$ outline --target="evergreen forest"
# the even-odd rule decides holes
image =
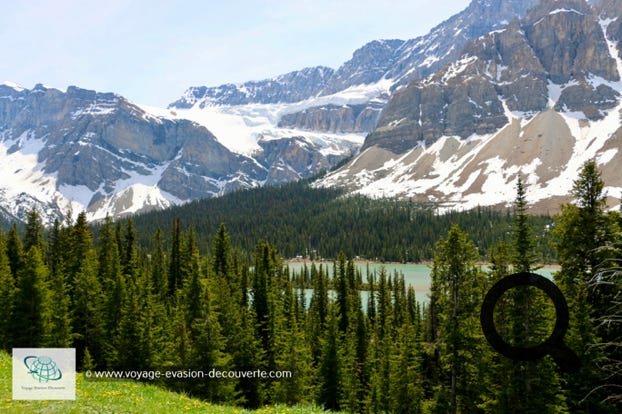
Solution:
[[[267,240],[286,258],[305,256],[334,259],[342,251],[346,256],[386,262],[420,262],[432,260],[436,243],[455,223],[472,236],[482,260],[486,260],[490,247],[499,240],[508,240],[512,218],[510,209],[500,211],[485,207],[464,211],[454,211],[438,214],[438,205],[383,199],[372,199],[362,196],[344,196],[341,190],[313,187],[305,181],[265,187],[231,193],[218,198],[204,199],[168,209],[136,215],[132,218],[139,234],[139,244],[153,249],[153,233],[159,229],[168,236],[177,219],[186,227],[194,227],[200,250],[209,252],[213,236],[224,222],[230,235],[232,245],[246,252],[252,252],[258,240]],[[530,222],[542,262],[556,262],[555,252],[550,244],[549,229],[553,223],[549,215],[533,215]]]
[[[618,211],[611,211],[605,203],[604,185],[595,162],[587,162],[575,182],[571,202],[552,218],[529,216],[524,184],[517,180],[515,205],[503,214],[484,209],[435,217],[434,210],[408,203],[344,198],[332,190],[313,190],[293,184],[285,191],[276,188],[231,195],[228,201],[206,202],[90,227],[84,213],[44,229],[37,212],[32,210],[22,231],[15,225],[0,234],[0,346],[8,351],[15,347],[76,347],[78,370],[200,370],[292,372],[291,379],[231,378],[159,380],[155,383],[211,402],[255,408],[270,404],[315,404],[327,410],[363,413],[620,413],[622,406],[621,346],[622,218]],[[549,355],[533,361],[513,361],[495,352],[483,336],[479,318],[483,297],[493,284],[511,273],[535,271],[546,258],[555,258],[561,267],[554,277],[570,308],[570,325],[563,342],[580,358],[581,366],[575,373],[562,371]],[[556,319],[551,301],[538,288],[521,286],[511,289],[499,299],[494,312],[495,327],[507,343],[523,347],[536,346],[549,336]],[[362,274],[354,265],[354,255],[391,260],[431,259],[430,300],[423,302],[400,274],[381,271]],[[291,272],[283,258],[314,253],[333,260],[307,266],[299,272]],[[214,207],[218,202],[229,203],[227,209]],[[479,263],[483,259],[490,264],[484,271]]]

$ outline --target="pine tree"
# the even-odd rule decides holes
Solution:
[[[342,399],[341,380],[342,376],[342,358],[340,333],[338,325],[338,317],[334,306],[330,306],[327,321],[327,331],[322,346],[322,354],[318,373],[320,382],[318,400],[319,404],[326,410],[340,410],[340,402]]]
[[[97,275],[98,264],[96,251],[93,247],[92,235],[86,220],[86,214],[83,212],[78,215],[76,222],[70,230],[70,243],[69,248],[72,253],[70,261],[67,266],[69,291],[71,300],[74,341],[78,361],[82,361],[84,357],[84,352],[88,348],[97,366],[102,364],[104,338],[102,328],[103,323],[102,312],[102,288]]]
[[[27,220],[25,232],[24,243],[24,250],[27,251],[33,246],[36,246],[43,255],[45,252],[45,245],[43,236],[43,232],[44,228],[39,214],[35,208],[34,208],[27,213]]]
[[[58,220],[55,220],[50,236],[48,253],[49,285],[51,296],[51,308],[53,311],[51,315],[52,330],[49,336],[49,340],[46,346],[53,347],[70,347],[72,340],[71,303],[68,284],[66,278],[65,264],[63,252],[66,246],[65,233]]]
[[[560,379],[550,358],[546,356],[544,360],[511,362],[506,360],[499,361],[499,372],[507,373],[506,386],[498,390],[499,410],[511,413],[537,412],[542,413],[565,412],[566,408],[560,388]],[[530,347],[544,342],[552,330],[554,312],[551,306],[547,306],[547,297],[541,290],[531,286],[518,286],[507,292],[501,299],[497,318],[498,326],[506,334],[505,339],[509,344],[520,347]],[[527,213],[527,204],[524,186],[519,178],[517,184],[517,194],[514,205],[511,263],[515,272],[532,272],[537,261],[534,238]],[[495,277],[501,277],[505,271],[504,253],[502,249],[497,259],[499,263]]]
[[[599,401],[605,398],[597,392],[591,394],[591,390],[602,384],[606,376],[598,368],[598,361],[602,357],[593,345],[608,340],[598,337],[593,320],[604,314],[615,299],[616,291],[603,286],[591,290],[590,284],[598,270],[599,266],[607,266],[613,252],[610,248],[614,241],[617,228],[614,217],[605,213],[606,199],[603,182],[594,160],[585,163],[573,187],[572,194],[576,203],[562,205],[561,214],[555,217],[554,238],[561,268],[554,278],[565,296],[570,312],[570,322],[565,341],[579,356],[582,361],[582,367],[578,372],[567,376],[568,401],[573,412],[592,412],[603,409]]]
[[[478,361],[482,354],[483,345],[479,331],[479,305],[481,304],[483,281],[480,273],[475,266],[478,255],[473,242],[469,240],[467,235],[455,224],[443,239],[438,242],[432,269],[432,280],[434,315],[437,319],[435,339],[439,350],[441,372],[448,378],[442,385],[437,402],[444,400],[444,395],[448,395],[448,408],[451,413],[475,411],[480,393],[477,387],[478,369],[480,365]]]
[[[0,231],[0,349],[7,351],[12,348],[13,340],[13,334],[11,325],[11,321],[13,320],[15,288],[15,281],[11,271],[8,257],[6,251],[6,243],[4,234]]]
[[[6,245],[6,252],[8,257],[12,275],[14,279],[17,279],[17,275],[18,271],[22,266],[22,262],[24,255],[24,251],[22,242],[18,232],[17,226],[14,222],[10,228],[9,232],[7,236]]]
[[[46,344],[53,328],[51,322],[50,295],[49,288],[47,284],[47,269],[44,264],[38,246],[32,246],[27,253],[23,260],[23,267],[17,272],[16,289],[14,297],[13,316],[11,323],[12,327],[10,330],[13,334],[13,347],[39,347]]]

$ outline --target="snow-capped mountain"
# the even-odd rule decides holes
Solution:
[[[467,9],[434,28],[428,35],[410,40],[378,40],[365,45],[337,70],[321,67],[303,69],[268,80],[235,85],[189,88],[182,98],[165,109],[137,105],[116,94],[94,92],[71,86],[65,91],[38,85],[31,90],[6,82],[0,88],[0,214],[21,218],[34,205],[50,220],[66,212],[86,210],[90,219],[117,216],[223,194],[232,190],[301,179],[331,168],[347,157],[357,154],[349,163],[324,178],[320,185],[337,186],[373,196],[391,196],[439,202],[452,209],[511,202],[517,174],[526,174],[530,197],[543,208],[558,204],[556,198],[566,194],[583,161],[594,157],[599,163],[612,196],[622,191],[618,170],[622,167],[620,118],[622,13],[620,0],[604,0],[591,4],[581,0],[473,0]]]
[[[232,190],[304,178],[331,167],[360,147],[361,138],[333,140],[320,134],[302,137],[283,129],[278,136],[264,137],[254,142],[251,155],[225,147],[206,127],[166,110],[154,110],[136,105],[116,94],[100,93],[70,86],[65,92],[39,85],[29,90],[10,83],[0,84],[0,169],[3,179],[0,185],[0,207],[5,215],[22,218],[31,207],[38,207],[48,223],[69,210],[80,211],[86,210],[90,219],[101,219],[107,215],[118,216],[148,209],[160,208],[203,197],[217,196]]]
[[[375,131],[367,138],[360,154],[339,170],[327,176],[320,185],[345,187],[354,192],[375,196],[387,196],[439,202],[446,208],[470,208],[480,205],[505,205],[514,199],[516,178],[523,174],[528,185],[528,198],[537,210],[544,211],[556,208],[561,200],[565,202],[583,162],[594,158],[601,169],[609,195],[618,198],[622,192],[622,155],[619,151],[622,147],[622,33],[621,2],[604,0],[593,5],[581,0],[544,0],[525,16],[466,45],[460,57],[436,73],[396,92],[386,106]]]

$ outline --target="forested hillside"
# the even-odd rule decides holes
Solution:
[[[437,215],[434,205],[391,200],[373,200],[363,196],[343,196],[339,190],[310,187],[305,181],[276,187],[267,187],[236,192],[216,199],[205,199],[162,211],[156,211],[135,216],[134,222],[139,234],[140,245],[153,246],[151,236],[158,228],[167,236],[171,234],[175,221],[179,220],[182,228],[194,227],[200,249],[209,249],[209,236],[214,234],[223,223],[231,235],[232,245],[245,251],[252,251],[258,240],[267,240],[286,258],[305,256],[335,258],[340,251],[351,257],[359,256],[370,260],[419,262],[433,259],[434,244],[456,223],[475,238],[480,257],[485,261],[493,242],[507,238],[511,223],[511,212],[483,208]],[[553,220],[547,216],[534,216],[531,221],[542,260],[550,262],[555,260],[548,231]]]

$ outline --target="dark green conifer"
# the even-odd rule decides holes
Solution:
[[[608,342],[608,338],[599,338],[599,333],[607,335],[605,331],[597,332],[595,324],[600,315],[604,315],[619,293],[603,284],[594,289],[589,287],[600,266],[607,267],[614,251],[612,247],[618,230],[614,216],[606,213],[606,196],[603,182],[594,159],[585,163],[573,187],[572,193],[575,203],[562,205],[561,213],[555,217],[555,226],[553,232],[561,270],[555,274],[555,281],[563,292],[570,310],[570,325],[565,341],[579,356],[583,363],[579,372],[566,376],[569,407],[573,412],[582,413],[604,410],[600,401],[606,398],[600,391],[590,392],[604,384],[608,376],[599,369],[600,349],[593,344]]]
[[[32,246],[36,246],[43,255],[45,252],[45,245],[43,236],[44,228],[42,223],[41,218],[37,210],[34,208],[27,213],[27,219],[24,240],[24,251],[28,251]]]
[[[9,259],[6,252],[6,240],[4,234],[0,230],[0,349],[8,351],[12,348],[13,340],[13,326],[12,326],[15,289],[15,281],[10,269]]]
[[[319,404],[326,410],[340,410],[340,403],[342,400],[342,392],[341,385],[343,365],[342,364],[342,359],[340,333],[338,325],[338,318],[335,307],[330,306],[327,321],[327,331],[322,346],[322,351],[318,374],[320,381],[318,400]]]
[[[66,248],[67,242],[65,229],[61,228],[59,220],[55,220],[50,236],[48,244],[48,254],[49,286],[51,297],[51,317],[52,329],[46,346],[53,347],[68,347],[72,345],[71,303],[68,284],[66,278],[65,262]]]
[[[10,268],[14,279],[16,279],[18,270],[21,268],[24,255],[24,251],[22,242],[20,237],[18,231],[16,223],[13,223],[10,228],[6,241],[6,250],[9,261]]]
[[[435,344],[438,348],[440,369],[446,379],[443,383],[437,398],[437,403],[448,404],[448,410],[452,413],[474,411],[479,401],[478,384],[476,378],[480,377],[480,360],[484,346],[479,325],[479,307],[483,293],[483,277],[475,266],[478,256],[476,248],[466,233],[462,232],[458,226],[454,225],[447,234],[437,245],[432,271],[432,304],[437,320],[436,325]]]
[[[16,288],[14,297],[13,314],[10,331],[13,336],[12,347],[41,347],[47,344],[53,328],[51,321],[50,294],[47,278],[47,269],[44,264],[41,254],[37,246],[33,245],[23,259],[23,265],[17,273]]]

